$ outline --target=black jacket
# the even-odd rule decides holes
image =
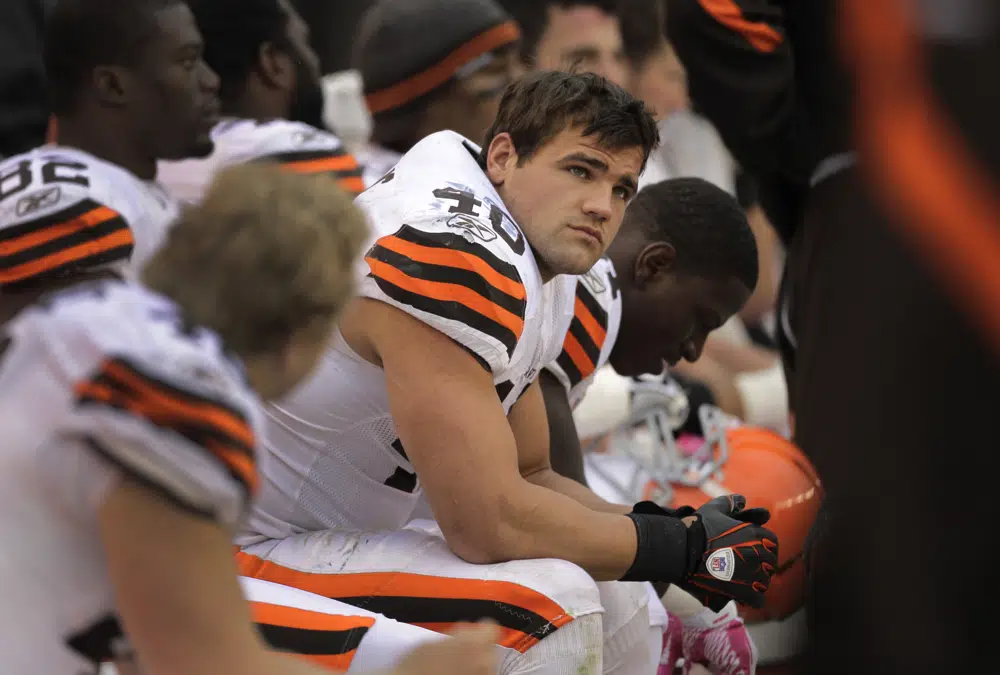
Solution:
[[[736,0],[732,3],[703,3],[698,0],[667,0],[667,33],[688,73],[692,100],[700,112],[712,121],[742,168],[755,176],[760,186],[760,198],[776,226],[786,239],[792,234],[812,172],[822,158],[851,149],[849,88],[835,46],[836,0]],[[716,16],[704,7],[722,7]]]

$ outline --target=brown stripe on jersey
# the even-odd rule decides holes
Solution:
[[[512,354],[523,331],[526,306],[526,292],[515,267],[498,259],[485,249],[451,233],[432,234],[405,227],[396,234],[380,238],[366,258],[373,277],[383,292],[398,302],[435,315],[462,323],[492,337],[506,347],[508,354]]]
[[[305,174],[320,174],[329,173],[335,178],[342,189],[353,194],[360,194],[364,189],[362,170],[356,159],[342,148],[331,150],[298,151],[274,154],[264,157],[259,161],[267,161],[279,163],[284,169]]]
[[[375,622],[375,618],[364,616],[334,615],[297,608],[251,601],[250,606],[254,623],[268,645],[275,650],[299,655],[309,662],[334,670],[347,671],[362,640]]]
[[[608,315],[597,299],[583,283],[578,282],[575,309],[575,316],[581,319],[592,338],[602,346],[605,339],[609,320]]]
[[[87,199],[54,213],[0,230],[0,284],[12,284],[63,273],[74,268],[88,268],[130,258],[134,246],[133,235],[125,219],[117,212],[95,201]]]
[[[129,413],[148,423],[184,437],[197,446],[205,449],[231,473],[251,494],[257,490],[258,478],[254,454],[255,436],[249,422],[241,412],[213,397],[179,388],[152,375],[124,358],[109,358],[103,362],[92,377],[79,383],[76,387],[77,404],[83,406],[98,405]]]
[[[557,363],[568,377],[571,389],[584,379],[581,372],[567,352],[564,343],[564,348],[557,359]]]
[[[489,266],[498,276],[490,275],[491,281],[498,284],[513,282],[509,287],[503,287],[506,292],[520,298],[524,298],[524,290],[519,273],[515,265],[502,260],[481,245],[470,242],[463,236],[451,232],[437,233],[425,232],[409,226],[404,225],[394,236],[400,240],[427,248],[441,248],[462,251],[469,254],[478,260],[472,261],[478,265],[475,269],[481,270],[480,262]]]
[[[240,551],[236,556],[237,565],[242,575],[286,585],[367,609],[404,622],[440,631],[450,630],[457,623],[469,623],[488,617],[501,627],[501,636],[496,644],[523,652],[558,628],[572,621],[572,616],[550,598],[532,589],[513,582],[483,579],[469,579],[398,572],[356,573],[319,573],[296,570]]]
[[[608,315],[584,284],[578,282],[574,316],[564,342],[562,353],[557,359],[557,364],[563,369],[573,387],[595,371],[607,335]]]

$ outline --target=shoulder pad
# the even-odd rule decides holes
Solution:
[[[215,333],[185,326],[173,304],[134,285],[100,282],[58,294],[45,306],[36,308],[13,335],[14,341],[33,337],[45,344],[73,397],[72,409],[59,432],[82,439],[103,457],[158,488],[188,509],[231,525],[236,524],[258,482],[255,455],[259,411],[257,399],[244,382],[240,368],[226,356]]]
[[[88,268],[129,260],[136,242],[130,224],[130,213],[135,210],[134,187],[102,163],[86,163],[78,154],[43,148],[5,161],[0,167],[0,286],[65,272],[71,268]]]
[[[527,293],[522,270],[490,224],[472,216],[452,214],[415,225],[405,225],[396,232],[379,238],[366,257],[370,272],[362,288],[363,294],[392,304],[444,332],[464,346],[491,372],[497,372],[508,364],[523,331],[527,304]]]
[[[215,139],[219,152],[225,156],[224,164],[260,161],[280,163],[284,168],[301,173],[332,175],[344,190],[356,195],[364,189],[361,168],[339,139],[329,132],[301,123],[284,120],[275,120],[265,123],[258,123],[249,119],[221,123]]]

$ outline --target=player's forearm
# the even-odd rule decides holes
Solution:
[[[522,481],[518,488],[509,491],[505,505],[490,533],[488,546],[492,553],[490,563],[521,559],[558,558],[577,564],[599,581],[620,579],[634,562],[637,549],[637,538],[634,524],[629,518],[619,514],[599,512],[584,506],[573,498],[550,489]]]
[[[541,487],[547,488],[571,498],[590,509],[604,513],[623,515],[629,513],[631,509],[631,505],[626,506],[609,502],[601,498],[589,488],[571,479],[558,474],[552,469],[545,469],[525,477],[532,484]]]

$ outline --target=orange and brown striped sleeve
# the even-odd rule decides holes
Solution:
[[[574,310],[574,316],[563,344],[563,349],[556,361],[568,379],[570,389],[594,373],[599,364],[600,356],[606,340],[609,322],[608,312],[602,307],[599,301],[584,284],[578,282]]]
[[[304,174],[329,174],[343,190],[355,196],[363,192],[365,188],[362,176],[362,169],[354,156],[349,153],[342,147],[328,149],[293,151],[268,155],[261,160],[278,163],[286,170]]]
[[[251,495],[256,491],[259,482],[255,455],[256,435],[245,411],[226,396],[207,393],[206,388],[186,385],[181,378],[166,377],[148,364],[124,356],[106,358],[91,376],[77,383],[75,389],[77,412],[86,418],[82,428],[90,447],[125,470],[198,514],[229,522],[241,513]]]
[[[88,269],[129,259],[135,245],[133,234],[125,218],[117,211],[87,197],[55,212],[31,219],[23,219],[15,224],[0,228],[0,287],[57,276],[78,269]],[[43,193],[33,197],[43,200],[47,194]]]
[[[480,346],[485,343],[496,344],[509,360],[522,335],[527,302],[525,289],[516,266],[494,254],[485,246],[452,232],[429,232],[404,225],[396,234],[380,238],[365,257],[372,277],[384,298],[408,311],[417,310],[417,316],[457,340],[489,371],[491,360]]]

